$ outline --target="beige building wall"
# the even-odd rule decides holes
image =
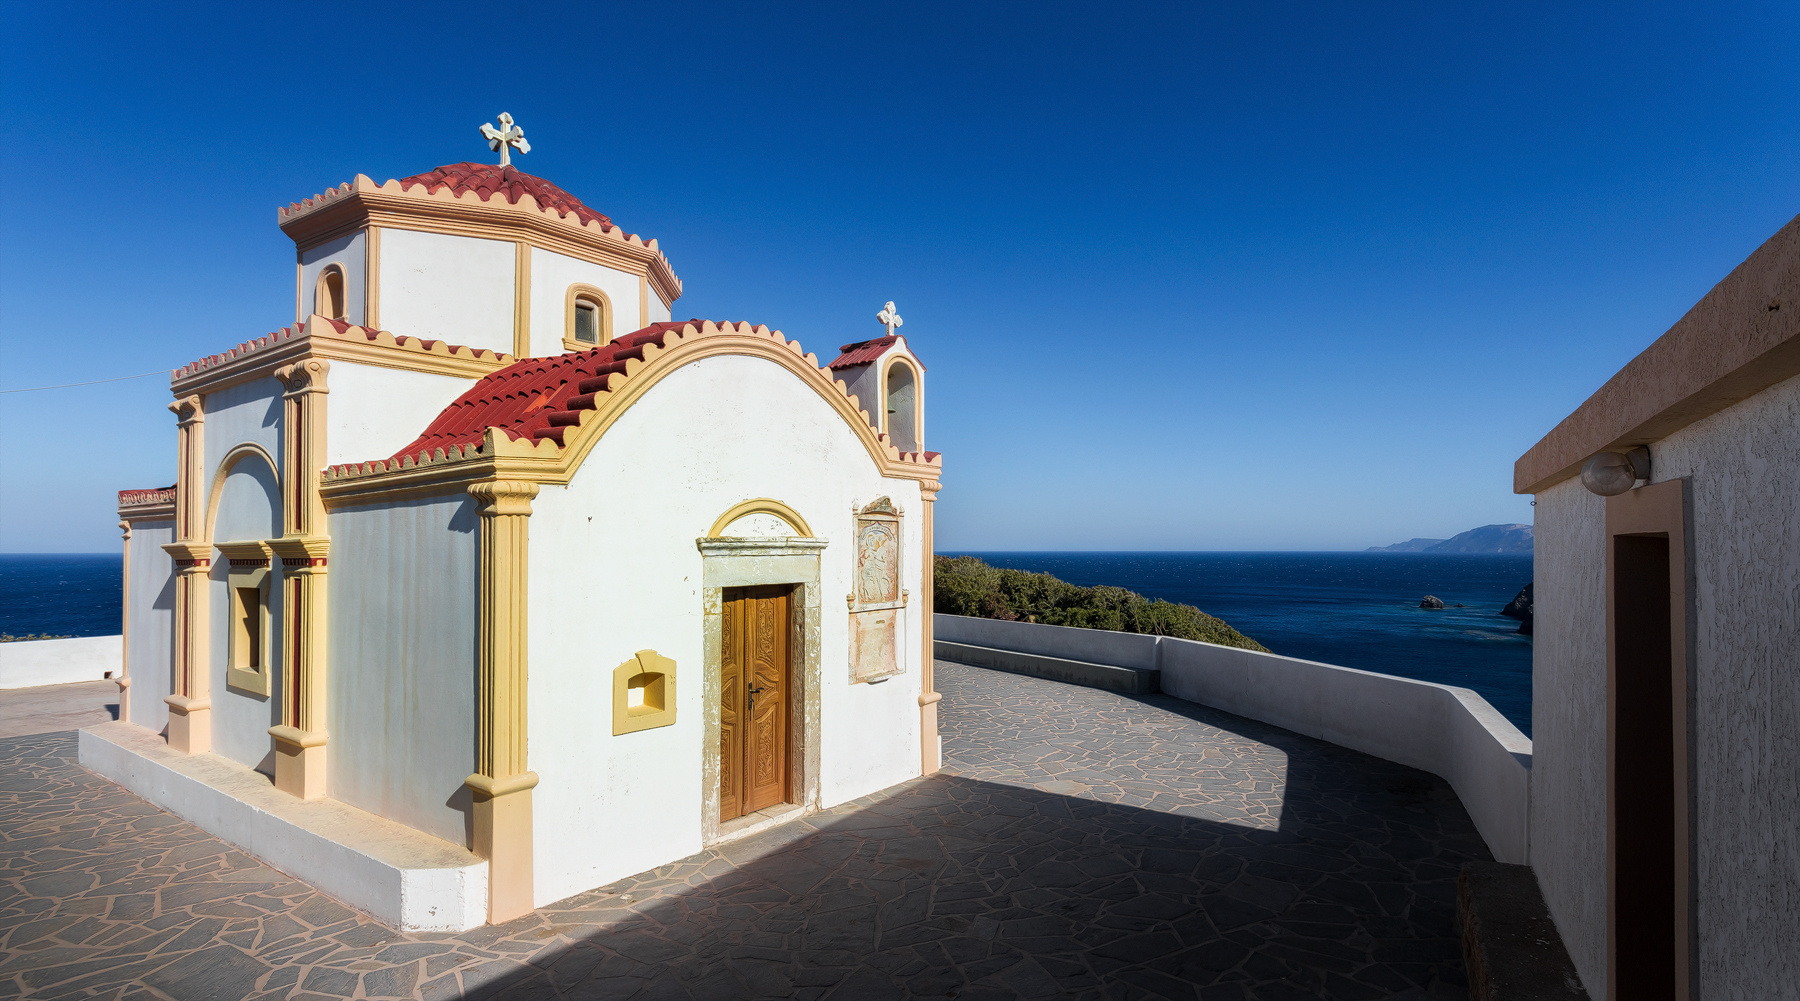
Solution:
[[[1800,584],[1800,378],[1796,376],[1651,444],[1654,483],[1689,478],[1692,540],[1694,832],[1699,986],[1703,997],[1777,997],[1800,981],[1800,844]],[[1537,494],[1537,536],[1531,858],[1552,913],[1591,996],[1606,997],[1606,700],[1605,501],[1568,478]]]

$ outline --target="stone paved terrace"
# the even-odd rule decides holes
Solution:
[[[612,998],[914,998],[1445,999],[1466,997],[1453,917],[1457,866],[1489,855],[1451,790],[1437,777],[1165,696],[1135,698],[940,662],[945,771],[554,905],[507,924],[458,934],[398,934],[79,768],[72,731],[0,738],[0,996],[210,999],[399,997]]]

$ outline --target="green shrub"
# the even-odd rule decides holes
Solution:
[[[1051,575],[993,567],[977,558],[936,556],[934,567],[935,611],[948,614],[1166,636],[1266,652],[1266,648],[1219,619],[1189,605],[1149,599],[1121,588],[1105,586],[1087,588],[1075,586]]]

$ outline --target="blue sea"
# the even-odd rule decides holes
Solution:
[[[1516,633],[1518,623],[1497,613],[1533,577],[1531,556],[1356,553],[1011,553],[950,553],[977,556],[996,566],[1051,573],[1076,585],[1117,585],[1151,597],[1198,606],[1280,654],[1471,688],[1482,695],[1526,733],[1530,734],[1531,640]],[[121,632],[121,556],[114,554],[0,555],[0,633],[47,633],[83,636]],[[1425,593],[1465,607],[1426,612],[1417,606]]]
[[[80,636],[113,635],[122,632],[122,554],[0,554],[0,632],[14,635],[41,634]]]
[[[1079,586],[1112,585],[1177,603],[1194,605],[1284,655],[1474,689],[1529,736],[1531,703],[1531,639],[1517,634],[1518,621],[1497,614],[1533,577],[1531,555],[1453,555],[1331,552],[1325,553],[970,552],[942,554],[976,556],[995,566],[1049,573]],[[1431,611],[1417,607],[1426,593],[1465,607]]]

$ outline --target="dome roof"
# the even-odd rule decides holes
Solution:
[[[472,190],[485,202],[497,194],[504,195],[509,204],[517,204],[523,195],[530,194],[542,209],[553,209],[562,214],[574,213],[583,224],[596,221],[609,230],[616,225],[609,217],[588,207],[577,198],[547,180],[521,172],[512,167],[470,162],[463,162],[439,167],[431,171],[401,179],[399,183],[403,190],[417,185],[426,187],[427,194],[446,187],[456,196]]]

